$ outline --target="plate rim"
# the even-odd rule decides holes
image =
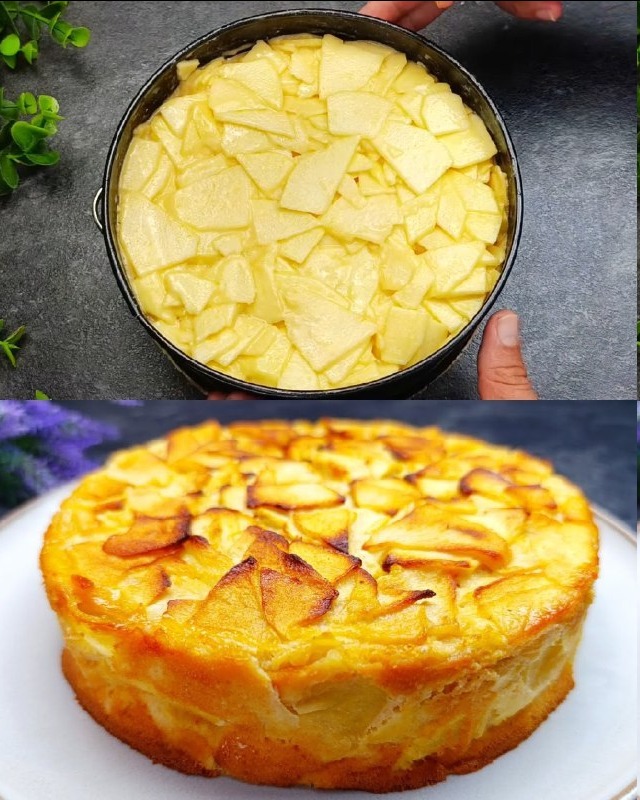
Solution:
[[[60,485],[27,501],[0,518],[0,534],[14,522],[44,500],[66,488],[71,489],[77,481],[71,481]],[[599,519],[606,523],[615,531],[628,541],[637,549],[638,545],[637,536],[629,526],[615,515],[606,510],[598,504],[589,502],[590,507],[597,521]],[[638,780],[631,782],[616,795],[606,800],[637,800]],[[0,800],[10,800],[4,796],[0,794]]]

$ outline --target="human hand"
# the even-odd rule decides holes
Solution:
[[[485,329],[478,357],[478,389],[480,398],[486,400],[534,400],[538,398],[529,380],[521,352],[518,317],[513,311],[500,311],[491,317]],[[248,394],[236,392],[227,395],[216,391],[208,396],[210,400],[244,400],[257,399]]]
[[[418,0],[414,2],[406,2],[402,0],[374,0],[365,4],[360,13],[399,24],[412,30],[419,30],[432,22],[446,10],[455,4],[453,2],[431,2],[427,0]],[[563,15],[562,2],[538,2],[532,0],[521,2],[496,2],[496,5],[514,16],[524,19],[548,21],[557,21]]]
[[[478,390],[480,398],[484,400],[534,400],[539,399],[528,378],[527,369],[522,356],[520,339],[519,322],[517,315],[513,311],[506,310],[498,312],[491,317],[485,328],[478,356]]]

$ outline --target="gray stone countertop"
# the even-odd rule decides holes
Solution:
[[[516,264],[498,304],[521,314],[530,373],[542,397],[549,399],[615,399],[636,397],[636,363],[633,336],[636,311],[635,70],[636,4],[632,2],[566,2],[564,20],[551,24],[516,21],[487,2],[463,2],[429,27],[427,35],[454,55],[477,76],[502,111],[518,152],[524,182],[525,216],[523,236]],[[168,57],[202,34],[234,19],[271,10],[306,7],[359,8],[359,2],[73,2],[67,13],[72,24],[89,26],[94,36],[87,50],[70,52],[45,43],[39,67],[1,76],[10,97],[24,89],[56,95],[65,118],[56,141],[63,155],[59,167],[31,174],[12,198],[0,200],[0,315],[10,328],[25,323],[28,330],[16,370],[0,359],[0,397],[29,398],[37,388],[58,399],[141,398],[195,398],[200,396],[172,366],[130,314],[112,276],[102,239],[91,218],[91,200],[100,184],[107,150],[118,121],[135,92]],[[478,335],[449,371],[420,393],[421,398],[475,398]]]

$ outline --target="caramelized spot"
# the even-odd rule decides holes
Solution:
[[[191,518],[188,512],[184,511],[179,516],[162,519],[144,516],[137,518],[127,532],[110,536],[103,544],[103,550],[106,554],[122,557],[131,557],[153,552],[176,546],[186,540],[189,535]]]
[[[499,496],[512,484],[500,474],[486,469],[479,468],[469,471],[460,481],[459,487],[461,494],[467,496],[474,493],[485,494],[491,496]]]

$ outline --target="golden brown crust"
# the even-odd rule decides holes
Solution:
[[[296,748],[291,748],[280,742],[257,740],[253,731],[246,738],[237,736],[223,741],[216,754],[217,763],[231,776],[252,783],[280,786],[307,785],[319,788],[339,788],[382,793],[418,788],[443,781],[451,774],[464,774],[476,771],[517,746],[533,732],[565,698],[574,685],[571,666],[567,665],[557,679],[530,704],[473,742],[463,759],[449,758],[445,752],[438,758],[424,758],[405,770],[393,770],[395,751],[392,747],[380,753],[381,759],[388,758],[378,766],[363,768],[357,759],[343,758],[321,768]],[[105,711],[69,652],[65,650],[62,656],[63,672],[75,691],[78,702],[101,725],[120,740],[147,756],[153,761],[187,774],[216,777],[224,773],[206,769],[179,749],[167,743],[166,738],[150,716],[144,703],[133,703],[116,715]]]
[[[327,419],[318,423],[240,423],[224,428],[212,422],[115,455],[102,471],[86,478],[63,505],[47,533],[41,559],[46,589],[65,635],[64,669],[81,702],[108,730],[156,760],[188,773],[229,775],[252,782],[386,791],[443,780],[447,773],[474,770],[524,739],[568,691],[572,663],[597,572],[597,534],[587,503],[579,491],[537,458],[429,428],[418,429],[390,422],[359,423]]]

